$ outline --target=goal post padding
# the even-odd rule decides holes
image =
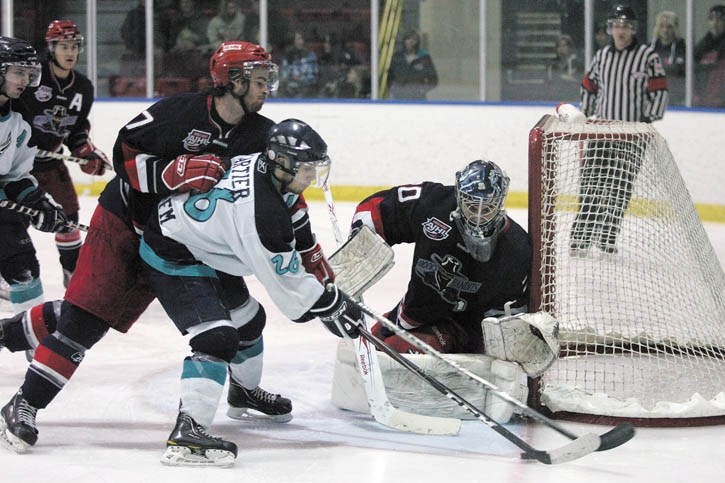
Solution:
[[[568,124],[546,114],[529,133],[529,230],[534,248],[531,284],[531,311],[547,311],[559,320],[561,341],[560,357],[535,384],[530,403],[554,416],[600,423],[628,420],[645,426],[725,424],[725,275],[666,142],[651,124],[610,121],[588,121],[582,124]],[[586,221],[584,233],[573,229],[577,215]]]

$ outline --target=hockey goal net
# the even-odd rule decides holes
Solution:
[[[536,383],[529,403],[557,417],[607,424],[623,420],[651,426],[725,424],[725,275],[665,140],[650,124],[603,121],[569,124],[547,115],[531,130],[529,138],[529,230],[534,247],[531,310],[547,310],[560,321],[560,358]]]

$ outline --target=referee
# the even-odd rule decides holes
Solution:
[[[600,119],[650,123],[663,117],[668,101],[667,83],[664,69],[658,55],[650,46],[639,42],[636,36],[637,21],[633,9],[628,6],[618,5],[610,13],[608,19],[608,32],[612,37],[611,43],[597,51],[583,78],[581,89],[581,101],[583,114]],[[632,195],[633,185],[643,156],[642,147],[628,141],[590,141],[582,168],[579,197],[579,210],[572,228],[570,240],[571,255],[584,257],[593,243],[603,252],[612,255],[618,252],[616,243],[624,215]]]

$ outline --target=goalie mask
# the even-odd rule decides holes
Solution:
[[[27,75],[29,79],[29,86],[36,87],[40,84],[41,76],[41,67],[36,50],[27,41],[10,37],[0,37],[0,77],[0,86],[5,83],[5,79],[11,75],[17,77]],[[20,68],[8,73],[8,69],[12,66]]]
[[[268,133],[266,159],[269,164],[294,177],[301,173],[314,173],[314,186],[321,187],[325,184],[329,175],[331,161],[327,154],[327,144],[316,131],[304,122],[296,119],[287,119],[273,126]],[[283,187],[292,182],[279,180]]]
[[[509,178],[501,168],[491,161],[475,160],[456,174],[455,188],[457,207],[451,216],[460,232],[466,247],[473,258],[482,262],[487,262],[494,253],[498,236],[504,229],[506,225],[506,218],[503,206],[508,190]]]
[[[268,69],[267,86],[270,92],[276,91],[278,86],[278,66],[271,61],[271,56],[262,46],[244,41],[228,41],[221,44],[210,58],[209,63],[209,69],[213,82],[214,87],[226,88],[232,81],[241,80],[249,82],[252,77],[252,71],[256,68]]]

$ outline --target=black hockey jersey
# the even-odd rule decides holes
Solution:
[[[31,145],[41,150],[58,151],[64,144],[71,150],[87,142],[90,129],[89,114],[94,101],[94,88],[89,79],[73,69],[67,79],[59,79],[53,73],[48,60],[42,64],[42,77],[39,87],[28,87],[13,106],[32,127]],[[34,170],[57,165],[61,161],[48,158],[37,157]]]
[[[529,237],[522,227],[507,217],[505,230],[500,234],[493,257],[487,262],[476,261],[467,251],[462,238],[450,215],[456,208],[455,187],[429,182],[418,185],[406,185],[379,192],[369,197],[358,205],[353,220],[353,227],[362,223],[368,225],[391,245],[402,243],[415,243],[414,256],[408,287],[399,311],[399,317],[409,328],[448,320],[479,324],[485,315],[502,315],[506,302],[512,302],[511,307],[520,311],[528,305],[528,280],[531,264],[532,251]]]

